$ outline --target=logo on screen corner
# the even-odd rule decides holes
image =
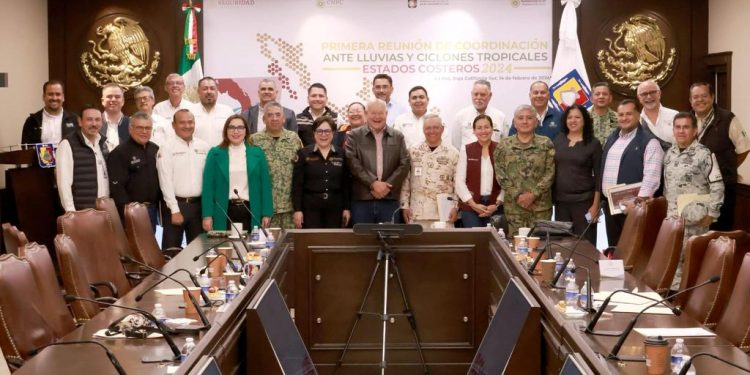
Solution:
[[[344,0],[316,0],[316,4],[319,8],[323,8],[335,6],[343,6],[344,4]]]
[[[547,0],[511,0],[511,5],[512,7],[517,8],[521,6],[539,6],[547,4]]]

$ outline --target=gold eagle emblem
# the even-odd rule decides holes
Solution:
[[[127,89],[138,86],[150,81],[156,73],[160,59],[160,54],[157,50],[151,57],[149,41],[144,31],[138,22],[126,17],[118,16],[112,22],[95,28],[98,41],[89,40],[88,44],[92,47],[89,52],[84,52],[81,56],[81,61],[84,74],[89,81],[98,87],[102,87],[108,83],[115,83]]]
[[[637,15],[630,17],[627,21],[613,25],[611,29],[617,38],[605,38],[606,46],[597,52],[598,67],[601,74],[618,89],[633,92],[641,82],[648,79],[652,79],[661,84],[669,78],[677,60],[677,52],[675,48],[667,48],[667,40],[655,18],[643,15]]]

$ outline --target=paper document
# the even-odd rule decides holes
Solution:
[[[633,295],[621,292],[614,295],[610,300],[610,304],[622,304],[641,305],[642,309],[645,305],[662,299],[662,297],[657,292],[645,292],[637,293],[637,295]],[[594,301],[595,300],[603,301],[610,296],[611,292],[598,292],[593,294]],[[649,298],[643,298],[640,296],[647,297]]]
[[[702,327],[692,327],[688,328],[636,328],[633,330],[646,337],[662,336],[665,337],[711,337],[716,336],[716,334]]]
[[[157,289],[156,292],[164,296],[182,296],[183,294],[183,288],[170,288],[168,289]]]
[[[648,306],[648,304],[641,305],[637,305],[629,304],[623,303],[625,304],[619,304],[611,310],[611,312],[618,313],[638,313],[642,310]],[[673,314],[672,310],[666,307],[662,306],[654,306],[645,311],[644,314],[658,314],[669,315]]]
[[[452,200],[453,194],[440,193],[436,195],[438,210],[439,218],[441,222],[448,222],[449,220],[451,211],[456,204],[454,200]]]
[[[681,216],[683,209],[689,204],[695,202],[706,202],[710,201],[710,194],[703,194],[690,193],[686,194],[681,194],[677,196],[677,215]]]

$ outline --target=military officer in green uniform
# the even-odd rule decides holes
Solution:
[[[282,106],[277,102],[273,101],[266,104],[264,109],[263,120],[266,126],[264,130],[250,135],[250,143],[259,146],[264,152],[268,162],[272,185],[272,190],[274,213],[271,219],[270,226],[293,230],[293,208],[291,194],[294,162],[297,156],[297,151],[302,148],[302,143],[297,134],[284,128],[285,119]]]
[[[508,221],[510,234],[515,234],[520,227],[531,227],[536,220],[550,220],[552,210],[551,187],[554,180],[554,157],[555,153],[553,144],[549,138],[534,134],[538,121],[534,108],[528,105],[521,105],[515,110],[513,123],[516,127],[517,133],[501,141],[494,151],[494,165],[497,181],[505,193],[504,198],[505,215]]]
[[[706,233],[709,229],[709,225],[717,219],[724,200],[724,185],[718,163],[714,154],[696,139],[698,131],[697,120],[690,112],[680,112],[675,117],[673,123],[673,132],[675,139],[675,144],[669,148],[664,157],[663,164],[664,181],[665,187],[664,192],[668,205],[668,216],[679,216],[683,218],[685,225],[683,248],[689,237]],[[681,279],[683,259],[682,255],[672,285],[672,289],[678,290]],[[697,197],[683,207],[678,207],[678,198],[687,194],[697,194]]]
[[[612,132],[618,128],[617,113],[609,107],[612,101],[611,91],[608,83],[604,82],[594,83],[592,90],[592,106],[589,111],[593,121],[594,135],[599,141],[603,147],[606,143],[607,139]]]

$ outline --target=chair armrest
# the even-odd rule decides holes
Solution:
[[[113,297],[119,297],[118,292],[116,287],[112,282],[108,281],[104,282],[94,282],[89,284],[90,287],[94,293],[96,298],[102,297],[100,293],[98,288],[101,287],[105,287],[105,288],[109,289]]]

